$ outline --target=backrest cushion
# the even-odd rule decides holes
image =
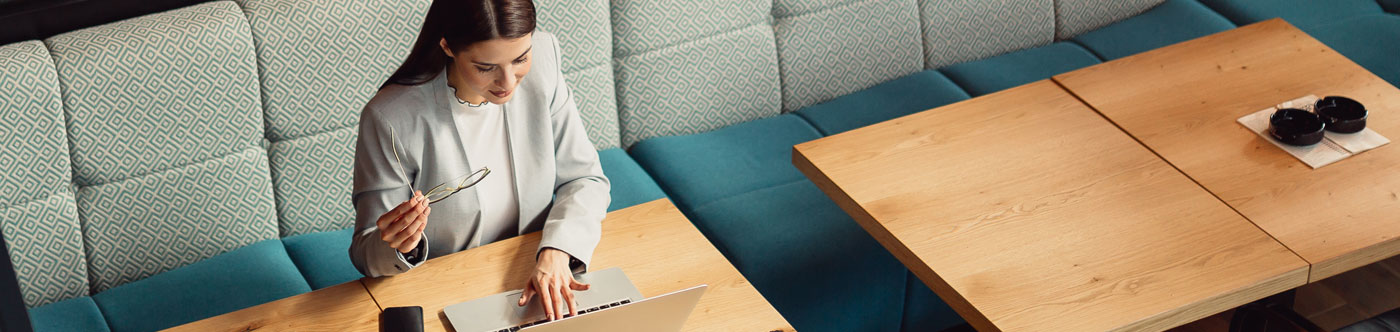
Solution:
[[[360,111],[391,73],[399,67],[415,40],[430,0],[354,0],[332,1],[280,0],[238,0],[247,16],[256,50],[267,132],[266,137],[270,142],[269,155],[281,237],[353,226],[354,215],[350,200],[355,137]]]
[[[613,41],[612,27],[609,15],[609,2],[605,0],[536,0],[538,29],[553,33],[560,42],[563,74],[575,100],[589,137],[596,149],[601,150],[620,146],[620,139],[614,79],[614,69],[612,65]]]
[[[61,34],[46,40],[54,58],[61,85],[77,185],[77,208],[84,221],[84,235],[93,293],[278,235],[266,154],[263,148],[263,121],[251,31],[243,11],[232,1],[216,1]]]
[[[779,114],[781,107],[781,94],[773,30],[771,26],[771,2],[763,0],[707,0],[685,1],[613,0],[610,17],[613,23],[614,55],[619,114],[623,147],[649,137],[689,134],[707,131],[738,123]]]
[[[925,68],[932,69],[959,63],[988,58],[1022,49],[1046,45],[1055,40],[1055,27],[1054,0],[919,0],[923,42],[926,59]]]
[[[776,19],[774,29],[782,79],[783,111],[791,111],[864,89],[879,83],[907,75],[923,68],[921,39],[919,35],[919,17],[916,0],[776,0],[772,11]]]
[[[36,40],[0,46],[0,91],[7,91],[0,95],[0,143],[0,178],[0,229],[4,234],[8,253],[18,277],[24,302],[30,308],[88,294],[87,270],[78,216],[71,187],[71,171],[57,76],[53,63],[44,45]]]
[[[1163,2],[1163,0],[1055,0],[1056,34],[1057,40],[1069,39],[1080,34],[1141,13]]]

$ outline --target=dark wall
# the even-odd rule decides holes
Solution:
[[[60,33],[182,7],[211,0],[0,0],[0,45],[26,40],[46,38]]]

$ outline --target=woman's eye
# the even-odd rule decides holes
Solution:
[[[483,67],[477,66],[476,69],[481,72],[489,72],[493,70],[495,68],[493,67]]]
[[[513,61],[513,63],[518,64],[524,63],[524,62],[528,61],[528,58],[521,58]]]

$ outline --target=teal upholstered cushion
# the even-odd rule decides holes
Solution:
[[[103,315],[90,297],[83,296],[53,303],[39,307],[29,309],[28,314],[34,331],[39,332],[51,331],[55,332],[76,331],[110,331]]]
[[[608,211],[624,208],[666,197],[664,193],[653,179],[624,150],[617,148],[598,151],[600,160],[604,173],[610,181],[611,189],[611,201]]]
[[[940,331],[954,326],[963,322],[962,318],[916,276],[911,273],[906,273],[907,277],[906,295],[904,305],[904,316],[901,331]]]
[[[349,258],[349,248],[353,232],[352,227],[338,230],[310,233],[287,237],[282,239],[289,257],[304,277],[312,289],[319,289],[358,279],[363,275],[356,270]]]
[[[92,288],[97,292],[191,263],[262,240],[278,238],[275,210],[272,198],[267,159],[262,148],[251,148],[242,152],[206,162],[107,184],[80,188],[77,197],[78,212],[83,216],[85,249],[88,257]]]
[[[903,311],[907,270],[853,220],[808,180],[795,180],[779,185],[734,195],[697,207],[691,211],[692,220],[769,302],[799,331],[893,331],[899,328]]]
[[[653,138],[636,144],[630,153],[683,210],[734,195],[799,180],[805,178],[791,163],[792,145],[820,138],[820,134],[806,122],[795,115],[786,114],[744,123],[702,134]]]
[[[610,15],[613,26],[615,80],[620,125],[622,129],[621,143],[624,148],[651,137],[700,133],[742,122],[779,114],[781,107],[779,69],[771,20],[771,1],[739,0],[655,1],[651,0],[613,0]]]
[[[1238,24],[1243,25],[1280,17],[1292,24],[1306,29],[1357,16],[1381,13],[1382,9],[1375,0],[1328,0],[1324,1],[1310,0],[1199,0],[1204,4]]]
[[[351,194],[357,127],[348,127],[301,137],[272,142],[268,154],[276,203],[280,236],[286,236],[339,229],[354,226],[354,211],[348,198]]]
[[[796,113],[808,120],[823,134],[830,135],[862,127],[906,115],[919,112],[969,98],[965,92],[942,74],[934,70],[926,70],[874,86],[868,89],[844,96],[828,102],[804,108]]]
[[[58,77],[55,71],[53,61],[43,43],[35,40],[0,46],[0,92],[0,129],[0,156],[0,207],[42,198],[69,186],[71,173],[67,140]]]
[[[1110,60],[1119,58],[1230,29],[1235,27],[1229,20],[1194,0],[1169,0],[1142,14],[1078,36],[1073,39],[1078,42],[1103,59]]]
[[[1163,2],[1162,0],[1055,0],[1055,24],[1057,40],[1069,39],[1078,35],[1139,14]]]
[[[96,185],[192,164],[259,146],[263,138],[264,116],[259,101],[258,72],[247,18],[237,4],[227,1],[215,1],[83,29],[55,36],[45,41],[51,50],[63,90],[63,105],[69,117],[68,127],[75,181],[82,186]]]
[[[398,68],[416,37],[430,1],[426,0],[349,0],[327,1],[277,0],[237,0],[246,15],[257,50],[256,60],[260,70],[261,102],[266,111],[266,136],[274,142],[326,131],[334,128],[351,127],[357,123],[360,111],[393,70]]]
[[[971,95],[978,96],[1048,78],[1055,75],[1099,63],[1099,59],[1091,53],[1076,44],[1068,42],[1061,42],[1045,46],[1027,49],[987,59],[948,66],[939,70]]]
[[[1054,0],[919,0],[926,62],[925,68],[931,69],[953,64],[985,58],[1021,49],[1049,44],[1055,40],[1055,22]]]
[[[562,62],[561,67],[585,125],[589,137],[596,148],[600,150],[620,146],[620,138],[612,62],[613,50],[612,22],[609,17],[610,0],[536,0],[538,29],[554,33],[560,44]]]
[[[1400,16],[1389,14],[1378,14],[1358,17],[1314,28],[1309,32],[1312,36],[1393,85],[1400,86]]]
[[[88,295],[89,290],[87,261],[84,255],[82,233],[73,195],[65,188],[61,192],[42,199],[0,208],[0,225],[5,236],[8,254],[0,259],[10,259],[17,275],[24,301],[29,308],[75,297]]]
[[[290,259],[280,240],[265,240],[192,264],[107,290],[92,297],[105,316],[113,331],[152,331],[186,323],[310,291],[310,287]]]
[[[777,0],[774,5],[776,21],[774,28],[782,78],[783,111],[791,111],[866,88],[885,81],[910,74],[923,68],[921,39],[919,33],[919,14],[915,0],[835,0],[822,2],[809,0]]]

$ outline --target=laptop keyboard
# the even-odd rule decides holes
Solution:
[[[618,306],[631,303],[630,298],[597,306],[580,310],[578,313],[580,315]],[[549,322],[548,318],[512,327],[501,329],[495,332],[515,332],[525,328]],[[566,316],[567,318],[572,316]]]

